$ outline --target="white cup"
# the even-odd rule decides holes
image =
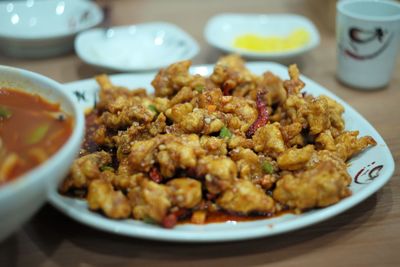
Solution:
[[[392,75],[400,42],[400,4],[393,1],[373,0],[352,0],[350,1],[339,1],[337,4],[336,29],[337,51],[337,76],[339,80],[348,85],[357,88],[370,90],[384,87],[388,84]]]

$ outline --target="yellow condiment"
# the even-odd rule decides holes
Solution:
[[[234,47],[257,52],[278,52],[292,50],[301,47],[305,45],[309,42],[310,36],[309,32],[302,28],[298,28],[291,32],[289,35],[285,36],[271,35],[273,36],[263,36],[256,34],[244,34],[237,37],[234,41],[233,45]]]

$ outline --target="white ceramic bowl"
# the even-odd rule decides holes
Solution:
[[[103,14],[98,5],[93,2],[85,0],[42,0],[38,1],[30,0],[24,1],[4,1],[0,2],[0,49],[6,54],[17,57],[26,57],[37,58],[58,55],[69,51],[73,49],[73,42],[76,34],[82,31],[93,27],[99,24],[103,19]]]
[[[307,18],[299,15],[289,14],[233,14],[227,13],[217,15],[211,18],[207,23],[204,32],[205,38],[209,44],[225,52],[232,53],[236,53],[248,58],[270,60],[278,60],[292,58],[304,54],[319,45],[320,39],[318,31],[314,24]],[[309,34],[309,42],[295,49],[278,52],[264,52],[252,51],[234,47],[233,43],[236,38],[244,34],[255,34],[261,36],[287,36],[294,30],[300,28],[306,30]]]
[[[84,115],[78,108],[72,97],[62,90],[62,85],[50,79],[38,74],[24,70],[0,65],[0,87],[12,87],[20,89],[27,92],[37,93],[49,101],[59,103],[62,110],[74,118],[72,134],[63,146],[55,154],[42,164],[9,182],[0,187],[0,241],[17,229],[33,215],[42,205],[46,201],[47,193],[56,187],[61,179],[66,175],[73,160],[77,156],[84,134]]]
[[[93,66],[123,72],[153,70],[161,68],[178,61],[190,59],[194,57],[199,51],[199,47],[196,41],[192,37],[177,26],[173,24],[164,22],[153,22],[134,25],[123,26],[106,29],[94,29],[80,33],[75,40],[75,50],[79,57],[85,62]]]

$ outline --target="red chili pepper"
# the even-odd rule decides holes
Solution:
[[[215,200],[217,197],[217,195],[215,194],[207,193],[206,196],[207,200]]]
[[[230,95],[230,91],[234,88],[232,88],[228,86],[222,86],[223,90],[223,95],[226,96]]]
[[[221,90],[222,88],[223,94],[224,96],[231,95],[232,91],[236,86],[236,82],[235,82],[232,80],[229,80],[225,81],[221,86]]]
[[[160,183],[162,181],[162,177],[158,169],[154,167],[150,169],[149,175],[150,179],[157,183]]]
[[[267,124],[268,120],[268,113],[266,105],[263,100],[263,93],[259,91],[257,94],[256,101],[257,108],[258,112],[258,116],[257,118],[252,125],[251,125],[246,133],[246,137],[249,138],[253,136],[257,129]]]
[[[171,213],[164,217],[162,221],[162,226],[165,228],[172,228],[177,224],[178,220],[177,215],[173,213]]]

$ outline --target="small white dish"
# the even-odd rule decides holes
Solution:
[[[103,14],[99,6],[95,2],[84,0],[65,0],[61,1],[45,0],[39,1],[27,0],[25,1],[8,1],[0,2],[0,49],[6,54],[17,57],[24,57],[37,58],[58,55],[72,50],[74,38],[78,32],[88,29],[97,25],[103,20]]]
[[[184,242],[217,242],[249,239],[274,235],[283,233],[306,227],[330,218],[354,206],[373,194],[389,181],[394,172],[394,161],[389,149],[382,138],[372,125],[348,104],[328,90],[310,79],[302,75],[301,79],[306,83],[305,91],[315,96],[323,94],[328,96],[342,104],[345,109],[344,118],[347,130],[360,130],[360,136],[369,135],[376,139],[377,145],[364,151],[350,161],[348,167],[349,174],[354,178],[350,186],[352,195],[331,206],[320,209],[316,209],[300,214],[287,214],[272,218],[246,222],[238,222],[212,223],[203,225],[187,224],[178,224],[174,229],[166,229],[159,226],[132,219],[118,220],[109,219],[97,212],[89,211],[86,201],[61,195],[55,188],[49,193],[49,201],[62,212],[68,216],[86,225],[115,234],[158,240]],[[89,79],[73,82],[65,85],[65,91],[75,98],[83,112],[93,107],[97,101],[98,85],[94,79]],[[110,77],[114,84],[134,88],[147,88],[149,93],[153,93],[151,83],[156,73],[147,72],[115,75]],[[266,71],[270,71],[283,79],[288,79],[287,67],[276,63],[268,62],[252,62],[245,65],[255,74],[260,75]],[[191,73],[209,76],[213,71],[214,65],[191,66]]]
[[[105,69],[125,72],[136,71],[152,70],[164,67],[174,62],[193,58],[199,51],[199,47],[196,41],[184,31],[173,24],[162,22],[154,22],[127,26],[123,26],[106,29],[93,29],[79,34],[75,41],[75,48],[76,52],[81,59],[88,64]]]
[[[302,16],[291,14],[231,14],[227,13],[214,16],[207,23],[204,32],[205,38],[209,44],[225,52],[236,53],[248,58],[271,60],[285,59],[295,57],[305,53],[316,47],[320,41],[319,32],[313,23],[308,19]],[[261,52],[238,48],[234,47],[234,39],[245,34],[254,34],[258,36],[287,36],[297,29],[303,29],[309,33],[309,41],[304,45],[294,49],[276,52]]]

